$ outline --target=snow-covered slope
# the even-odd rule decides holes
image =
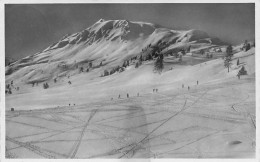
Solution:
[[[6,81],[9,82],[13,80],[20,84],[26,84],[36,82],[48,81],[64,74],[75,73],[78,71],[78,67],[82,67],[87,68],[90,61],[95,68],[111,69],[111,68],[122,65],[124,61],[132,57],[141,55],[143,50],[149,46],[154,46],[161,42],[165,43],[162,50],[166,53],[173,49],[187,48],[190,44],[192,49],[202,46],[210,46],[224,44],[218,39],[209,37],[207,33],[199,30],[180,31],[164,28],[160,26],[149,23],[141,22],[133,22],[125,20],[107,20],[101,19],[94,24],[81,32],[72,34],[68,34],[42,51],[17,61],[6,68]],[[99,66],[102,61],[102,67]]]
[[[123,20],[106,20],[101,19],[90,27],[80,32],[66,36],[43,51],[17,61],[6,67],[6,84],[9,91],[6,91],[6,158],[139,158],[255,158],[255,48],[253,47],[246,52],[240,49],[241,45],[233,46],[233,54],[229,70],[224,66],[225,44],[216,38],[210,38],[207,33],[198,30],[178,31],[158,26],[150,23],[134,22]],[[153,72],[156,55],[149,59],[155,48],[160,50],[163,55],[163,70],[160,74]],[[247,71],[247,75],[236,76],[242,67]],[[107,69],[111,74],[100,77]],[[27,147],[14,147],[14,144],[22,145]],[[48,83],[49,87],[45,89],[42,87]],[[119,66],[117,72],[112,71]],[[184,56],[181,51],[187,51]],[[140,55],[144,60],[140,61]]]
[[[95,68],[89,72],[79,73],[78,72],[74,74],[72,72],[64,71],[60,76],[56,84],[53,80],[47,81],[50,86],[48,89],[43,89],[42,84],[32,87],[32,85],[24,84],[18,82],[20,77],[23,78],[33,76],[35,71],[30,72],[24,76],[22,74],[27,72],[31,66],[25,67],[11,75],[16,75],[17,80],[14,81],[15,86],[20,86],[20,91],[13,91],[13,94],[7,95],[6,108],[14,107],[17,109],[33,109],[44,108],[68,105],[70,103],[75,103],[79,105],[97,101],[110,100],[110,97],[117,98],[118,94],[126,94],[135,95],[139,92],[142,94],[150,93],[152,88],[156,87],[160,89],[160,91],[176,91],[182,84],[194,86],[199,79],[200,85],[217,84],[221,85],[224,82],[231,79],[236,79],[238,71],[244,66],[249,76],[254,76],[255,70],[255,49],[253,48],[246,52],[242,51],[238,53],[234,54],[231,67],[229,72],[224,66],[224,62],[222,58],[207,60],[190,56],[183,56],[183,65],[176,64],[173,59],[172,61],[173,56],[165,57],[164,62],[165,67],[163,73],[160,75],[153,73],[153,61],[146,61],[139,68],[135,68],[133,64],[127,67],[125,71],[121,73],[117,73],[104,77],[99,77],[100,74],[106,67]],[[47,71],[54,68],[49,66],[42,66],[43,72],[35,75],[41,77],[46,76],[53,71]],[[238,57],[240,61],[240,65],[236,65]],[[72,82],[72,85],[68,84],[68,80]],[[193,65],[191,61],[195,62]]]

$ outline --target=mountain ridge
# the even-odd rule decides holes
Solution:
[[[6,67],[6,75],[9,81],[17,77],[16,71],[21,71],[23,78],[19,81],[26,83],[30,83],[36,80],[43,81],[55,78],[60,73],[65,72],[58,66],[65,64],[75,73],[75,67],[88,66],[89,62],[93,63],[94,67],[98,67],[101,62],[103,63],[102,68],[106,67],[108,69],[118,66],[121,66],[128,58],[144,55],[143,50],[150,46],[151,47],[156,46],[160,43],[165,44],[161,47],[164,54],[167,54],[188,48],[190,46],[194,51],[199,46],[209,47],[219,45],[226,45],[220,39],[212,38],[204,31],[192,29],[185,31],[171,29],[165,28],[161,26],[146,22],[138,22],[126,20],[107,20],[101,19],[89,27],[76,33],[64,35],[61,39],[51,45],[42,51],[18,60]],[[43,73],[47,73],[49,75],[43,75]]]

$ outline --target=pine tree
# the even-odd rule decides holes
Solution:
[[[201,50],[200,51],[201,55],[204,55],[205,51],[203,49]]]
[[[191,48],[191,45],[189,45],[187,49],[187,53],[189,53]]]
[[[115,69],[111,69],[109,75],[113,75],[111,74],[115,73]]]
[[[226,50],[226,54],[224,62],[224,65],[227,69],[228,67],[228,73],[230,68],[231,62],[231,57],[233,56],[232,51],[233,53],[233,49],[231,45],[227,46]]]
[[[139,57],[138,63],[139,61],[139,66],[142,65],[143,58],[142,55]]]
[[[141,63],[143,60],[143,59],[142,55],[140,55],[139,60]]]
[[[135,67],[136,68],[140,67],[139,66],[139,62],[136,62]]]
[[[126,62],[124,60],[122,67],[126,67]]]
[[[50,88],[49,87],[48,83],[44,83],[43,86],[44,89]]]
[[[247,75],[247,71],[246,71],[244,66],[241,66],[243,67],[239,70],[238,75]]]
[[[249,42],[246,46],[246,51],[248,51],[251,47],[250,43]]]
[[[158,57],[157,58],[154,64],[154,71],[157,72],[161,73],[164,67],[163,62],[163,55],[162,54]]]
[[[182,55],[180,55],[179,58],[179,62],[182,62]]]
[[[226,57],[225,58],[224,65],[227,69],[228,67],[228,73],[229,71],[230,66],[231,64],[231,58],[232,57],[228,56]]]
[[[152,60],[152,55],[150,54],[147,55],[147,60]]]
[[[246,45],[247,47],[248,41],[246,39],[243,45],[243,47],[241,48],[246,50]]]
[[[232,51],[233,53],[233,49],[231,45],[229,45],[226,49],[226,56],[228,57],[231,56],[229,57],[233,56]]]
[[[110,73],[106,70],[104,70],[104,76],[108,76],[109,74]]]
[[[89,68],[92,68],[92,62],[89,63]]]
[[[80,72],[83,72],[84,68],[82,67],[80,67]]]
[[[240,62],[239,63],[239,58],[237,61],[237,66],[238,66]]]

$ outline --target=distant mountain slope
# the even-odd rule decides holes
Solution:
[[[179,31],[162,27],[151,23],[141,22],[133,22],[125,20],[108,20],[100,19],[96,23],[80,32],[72,34],[68,34],[42,51],[19,60],[6,67],[6,74],[7,81],[14,80],[17,82],[26,83],[41,82],[55,78],[70,73],[75,73],[78,71],[78,67],[88,67],[91,61],[93,68],[99,68],[102,61],[102,68],[109,69],[119,65],[121,66],[124,61],[136,56],[141,56],[143,50],[150,46],[154,46],[159,43],[163,43],[162,52],[166,54],[172,51],[180,50],[182,48],[186,48],[190,45],[193,50],[200,47],[207,47],[219,45],[223,45],[226,44],[217,38],[210,38],[206,32],[198,30]]]

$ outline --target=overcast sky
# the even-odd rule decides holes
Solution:
[[[253,3],[242,3],[238,4],[72,4],[48,4],[26,5],[5,5],[5,31],[6,57],[10,57],[16,59],[39,52],[60,39],[60,38],[68,33],[74,33],[82,30],[90,26],[101,18],[107,19],[123,19],[135,21],[142,21],[154,23],[170,28],[177,29],[200,29],[212,36],[216,36],[225,41],[235,44],[243,42],[245,39],[252,40],[255,38],[255,8]]]

